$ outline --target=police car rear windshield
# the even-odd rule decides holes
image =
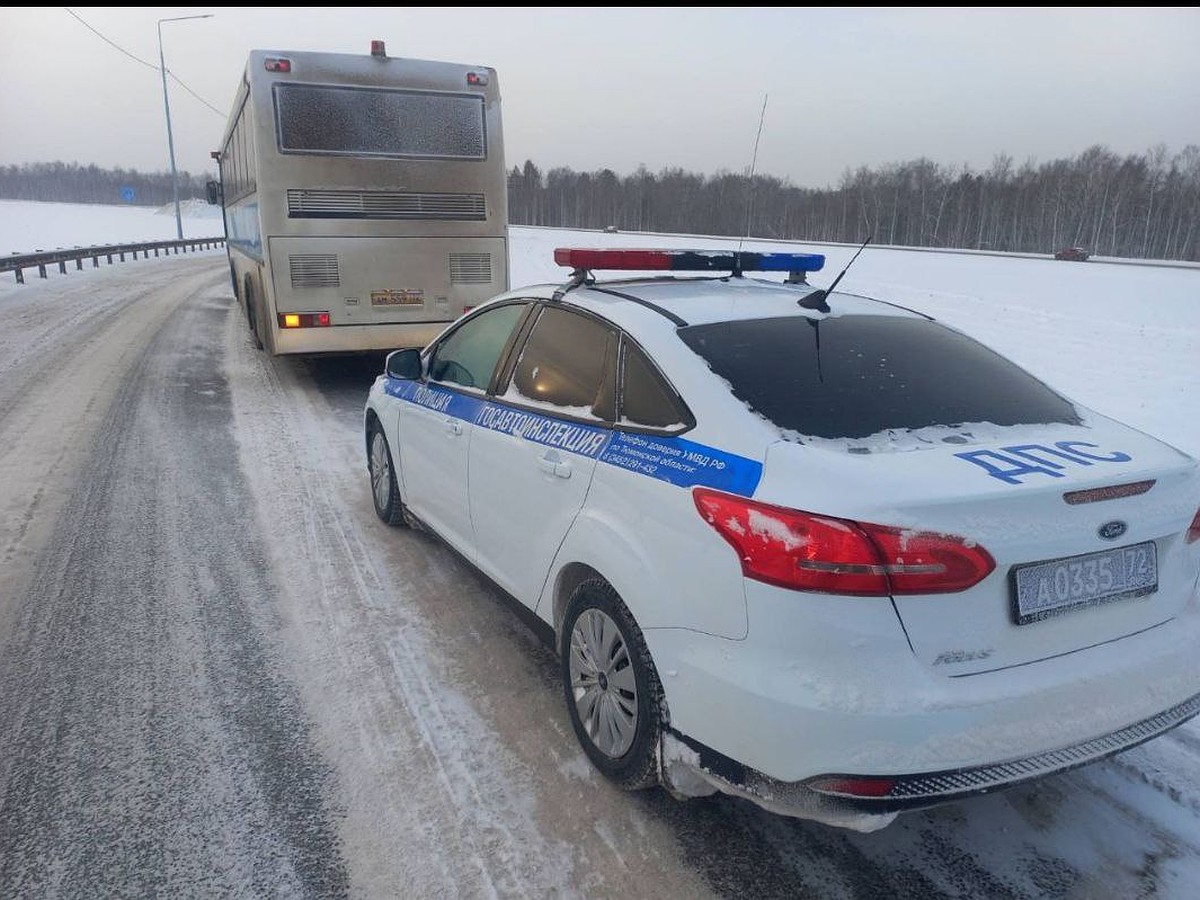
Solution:
[[[731,385],[734,395],[785,431],[823,438],[861,438],[887,430],[987,422],[999,425],[1057,423],[1079,424],[1079,415],[1072,404],[1025,371],[974,340],[934,322],[919,318],[853,315],[818,319],[798,317],[730,321],[680,328],[681,339]]]

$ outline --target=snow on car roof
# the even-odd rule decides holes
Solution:
[[[826,314],[800,307],[797,301],[810,292],[810,287],[754,278],[728,276],[724,277],[659,277],[597,281],[568,291],[561,299],[606,317],[623,327],[635,327],[652,315],[672,330],[680,325],[662,313],[667,313],[690,326],[735,320],[769,318],[799,315],[817,319],[847,315],[880,315],[925,318],[922,314],[887,302],[852,294],[837,292],[828,298],[832,311]],[[509,291],[504,298],[532,297],[549,298],[562,289],[562,285],[544,284]],[[663,311],[657,312],[627,297],[644,301]]]
[[[685,320],[690,325],[742,319],[767,318],[794,314],[817,318],[825,317],[820,313],[800,307],[797,302],[810,291],[808,287],[752,278],[729,277],[713,279],[650,279],[636,282],[598,283],[596,287],[619,291],[653,303]],[[856,295],[837,293],[830,298],[831,313],[826,316],[855,315],[880,315],[921,316],[912,311]]]

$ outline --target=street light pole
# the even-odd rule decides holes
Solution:
[[[196,19],[211,18],[212,14],[165,18],[157,20],[158,43],[160,54],[160,70],[162,81],[171,171],[174,208],[177,230],[177,236],[179,240],[183,240],[183,233],[179,198],[176,161],[175,156],[169,106],[165,60],[164,56],[161,25],[165,22],[172,22]]]

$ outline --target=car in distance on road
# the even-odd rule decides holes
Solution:
[[[560,249],[555,259],[574,270],[568,283],[512,290],[473,310],[425,348],[392,352],[365,405],[364,434],[375,511],[385,522],[430,528],[495,583],[558,653],[567,712],[581,746],[596,768],[626,789],[661,784],[680,797],[726,791],[771,810],[862,830],[884,827],[898,812],[992,791],[1102,758],[1154,737],[1200,712],[1200,476],[1196,461],[1171,446],[1074,403],[994,351],[927,316],[887,302],[811,287],[804,276],[825,261],[818,255],[682,251]],[[592,270],[659,271],[666,276],[597,281]],[[786,283],[744,272],[789,272]]]
[[[1058,250],[1055,254],[1055,260],[1074,261],[1080,262],[1087,261],[1090,255],[1086,249],[1081,247],[1068,247]]]

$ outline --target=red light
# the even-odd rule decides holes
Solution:
[[[468,86],[486,86],[488,83],[488,77],[486,73],[472,72],[468,72],[466,76],[466,82]]]
[[[669,270],[672,266],[672,256],[667,252],[659,250],[608,250],[559,248],[554,251],[554,259],[558,265],[581,269],[642,270]]]
[[[268,72],[291,73],[291,62],[288,58],[267,57],[264,61],[264,67]]]
[[[1186,543],[1193,543],[1200,540],[1200,511],[1197,511],[1196,515],[1193,520],[1186,533],[1185,539]]]
[[[888,584],[882,562],[874,545],[852,522],[815,516],[697,487],[694,491],[694,501],[702,517],[738,551],[745,577],[786,588],[868,596],[887,596]]]
[[[1138,482],[1106,487],[1068,492],[1063,494],[1064,501],[1071,505],[1075,505],[1139,495],[1148,491],[1155,483],[1155,479]]]
[[[821,778],[808,782],[808,787],[819,793],[864,798],[877,798],[886,797],[896,784],[896,779],[883,777],[840,777],[834,776]]]
[[[317,312],[315,313],[278,313],[278,321],[281,328],[288,328],[330,327],[331,323],[329,312]]]
[[[385,42],[382,40],[372,40],[370,44],[370,51],[372,56],[377,57],[386,57]]]
[[[860,596],[960,592],[978,583],[996,567],[988,551],[954,536],[913,531],[817,515],[761,503],[699,487],[693,493],[698,512],[737,551],[745,577],[790,589]]]
[[[871,538],[882,555],[892,595],[905,595],[958,592],[972,587],[995,569],[994,560],[984,548],[967,542],[956,536],[914,531],[865,523],[857,524]]]

